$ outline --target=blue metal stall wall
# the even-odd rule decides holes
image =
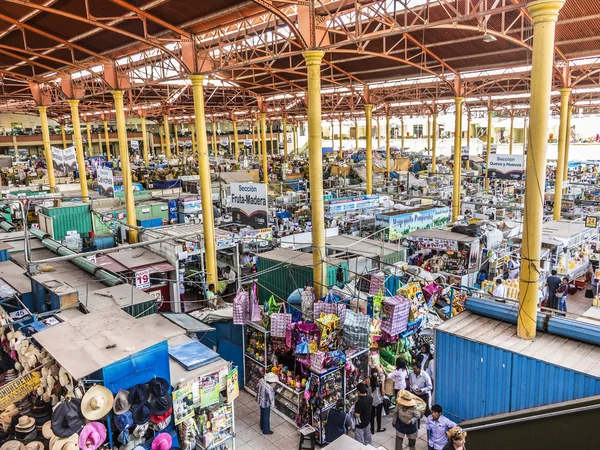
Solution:
[[[224,360],[232,362],[234,366],[238,367],[240,390],[243,386],[244,382],[243,345],[243,326],[234,326],[232,321],[223,321],[209,324],[216,330],[206,333],[197,333],[197,336],[201,343],[217,352]]]
[[[8,250],[0,250],[0,262],[8,261],[9,259],[9,255]]]
[[[600,394],[600,379],[550,364],[495,347],[461,338],[436,329],[435,336],[436,355],[435,402],[443,406],[445,415],[457,422],[491,416],[566,401],[584,398]]]
[[[170,381],[169,357],[167,341],[163,341],[153,346],[127,357],[104,368],[103,373],[104,384],[111,392],[116,393],[121,389],[126,390],[139,383],[146,383],[155,377],[160,377]]]

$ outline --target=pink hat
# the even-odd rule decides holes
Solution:
[[[172,438],[170,434],[166,433],[159,433],[154,439],[152,443],[152,450],[167,450],[171,449],[172,445]]]
[[[106,439],[107,430],[103,424],[99,422],[89,422],[83,429],[80,433],[78,443],[80,449],[87,450],[95,450],[99,448],[103,443]]]

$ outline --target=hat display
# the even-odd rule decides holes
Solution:
[[[172,396],[167,394],[167,395],[157,397],[153,397],[150,402],[151,409],[153,414],[159,415],[167,413],[172,407]]]
[[[132,433],[135,438],[142,438],[148,430],[149,428],[149,422],[146,422],[146,423],[139,425],[136,426]]]
[[[159,423],[163,422],[169,417],[172,415],[172,408],[170,408],[166,413],[158,415],[156,414],[152,414],[151,419],[152,423]]]
[[[397,395],[396,400],[397,403],[403,406],[407,407],[411,407],[415,406],[417,402],[415,400],[410,392],[406,390],[400,390]]]
[[[50,439],[55,436],[52,430],[51,425],[51,421],[48,421],[43,424],[42,429],[42,434],[44,438],[49,440]]]
[[[131,411],[126,411],[124,414],[115,416],[114,421],[116,428],[120,431],[126,430],[130,428],[134,424],[133,420],[132,413]]]
[[[95,450],[101,446],[106,439],[107,432],[106,428],[102,423],[98,422],[90,422],[85,426],[80,434],[78,442],[80,449],[87,450]]]
[[[156,431],[161,431],[167,428],[171,422],[172,420],[172,415],[169,415],[164,421],[156,423],[153,424],[153,429]]]
[[[170,434],[166,433],[161,433],[156,436],[152,442],[152,450],[170,450],[172,446],[172,438]]]
[[[15,426],[15,430],[19,432],[25,433],[29,433],[30,432],[34,429],[35,425],[35,419],[31,417],[27,416],[23,416],[19,417],[17,425]]]
[[[157,378],[152,379],[148,384],[149,390],[152,395],[157,397],[166,395],[169,390],[169,382],[162,378]]]
[[[86,422],[81,412],[81,400],[72,398],[70,401],[64,401],[57,405],[52,413],[51,426],[52,431],[58,438],[68,438],[79,432]]]
[[[128,399],[131,406],[135,408],[137,406],[144,404],[148,401],[149,397],[149,390],[147,385],[143,384],[138,384],[130,389]]]
[[[51,446],[50,450],[78,450],[78,439],[79,437],[77,433],[76,433],[66,438],[59,438],[55,439],[53,444]]]
[[[130,392],[125,390],[121,390],[114,396],[113,410],[115,414],[119,415],[124,413],[130,409],[130,404],[128,398]]]
[[[270,383],[278,382],[279,380],[278,376],[274,373],[272,372],[270,372],[266,374],[264,378],[265,380],[266,381]]]
[[[1,446],[0,450],[26,450],[26,446],[22,443],[16,440],[10,440],[12,441],[8,441]]]
[[[89,420],[99,420],[108,414],[112,408],[114,399],[112,393],[105,386],[95,385],[86,392],[81,401],[81,410],[84,417]]]
[[[41,442],[37,441],[33,441],[27,444],[26,445],[26,449],[29,450],[44,450],[44,444]]]
[[[141,425],[146,423],[150,420],[151,416],[151,412],[150,405],[147,403],[134,408],[132,414],[133,420],[136,425]]]
[[[59,382],[67,391],[71,392],[73,389],[73,381],[71,377],[66,370],[62,367],[60,367],[58,371],[58,378]]]

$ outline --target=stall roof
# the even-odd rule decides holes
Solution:
[[[409,207],[406,209],[397,209],[390,211],[380,212],[376,213],[376,216],[386,216],[391,217],[418,212],[427,211],[437,208],[443,208],[440,206],[429,205],[424,207]]]
[[[358,236],[346,235],[338,235],[326,239],[326,246],[329,248],[343,250],[360,255],[373,256],[389,255],[398,251],[398,246],[387,242],[379,241],[372,239],[366,239]]]
[[[9,244],[4,242],[0,242],[0,251],[3,250],[10,250],[14,248],[13,246]]]
[[[236,183],[244,183],[253,182],[253,178],[247,172],[243,171],[233,171],[231,172],[224,172],[218,173],[217,177],[227,184]]]
[[[69,261],[55,261],[44,265],[52,268],[52,271],[46,272],[54,278],[65,284],[77,289],[82,286],[85,288],[90,281],[95,279],[93,275],[78,267]],[[44,247],[40,249],[32,250],[31,255],[31,260],[35,261],[59,256]],[[24,253],[11,255],[13,259],[23,266],[25,266]],[[36,241],[41,242],[35,238],[32,243]],[[97,285],[91,284],[92,288]]]
[[[160,264],[167,263],[166,259],[150,250],[142,248],[135,248],[137,249],[126,250],[118,251],[120,252],[110,253],[108,256],[123,266],[130,270],[144,266],[151,266],[155,264]],[[173,268],[169,270],[175,270]]]
[[[121,284],[115,286],[92,290],[86,293],[86,286],[79,287],[79,300],[90,312],[112,306],[116,306],[120,308],[154,301],[154,297],[147,293],[136,288],[129,284]]]
[[[595,377],[600,377],[600,347],[574,340],[538,331],[535,340],[525,340],[517,337],[517,326],[512,324],[478,315],[470,311],[466,311],[437,327],[437,330],[443,332],[472,341],[495,347],[582,373]]]
[[[185,239],[181,238],[180,240],[194,241],[194,235],[200,236],[204,236],[203,225],[199,224],[178,224],[176,225],[169,225],[161,227],[149,229],[144,231],[144,235],[151,237],[152,239],[172,236],[176,239],[186,235],[193,235]],[[215,227],[215,236],[217,239],[230,237],[234,234]]]
[[[411,233],[406,237],[410,238],[413,237],[421,238],[436,239],[440,239],[451,240],[459,242],[472,242],[478,240],[478,238],[458,233],[440,229],[429,229],[425,230],[417,230]]]
[[[259,254],[259,258],[263,258],[275,261],[286,263],[297,266],[313,266],[313,259],[312,252],[303,252],[287,249],[282,249],[277,249]],[[333,265],[341,264],[345,261],[337,258],[330,258],[326,258],[326,263]]]
[[[70,375],[77,380],[96,372],[116,362],[133,355],[165,340],[165,338],[140,321],[132,317],[117,307],[110,306],[48,328],[36,334],[35,338]]]
[[[186,330],[171,321],[160,314],[154,314],[146,316],[137,319],[142,322],[154,330],[158,334],[165,337],[166,339],[170,339],[177,336],[182,336],[186,334]]]
[[[30,279],[25,275],[25,270],[17,264],[11,261],[0,262],[0,279],[4,280],[11,287],[20,294],[27,294],[32,292],[31,283]]]
[[[593,229],[585,227],[585,223],[580,221],[576,222],[562,220],[560,221],[550,221],[543,224],[542,229],[542,235],[563,239],[568,239],[576,236],[584,232],[592,233]]]
[[[100,254],[96,256],[96,264],[104,269],[111,271],[115,273],[125,272],[129,269],[115,260],[108,254]]]

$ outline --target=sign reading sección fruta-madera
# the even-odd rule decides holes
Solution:
[[[267,190],[266,185],[258,183],[231,183],[231,195],[232,201],[231,205],[233,220],[236,223],[246,225],[256,229],[265,228],[268,222],[268,213]]]

